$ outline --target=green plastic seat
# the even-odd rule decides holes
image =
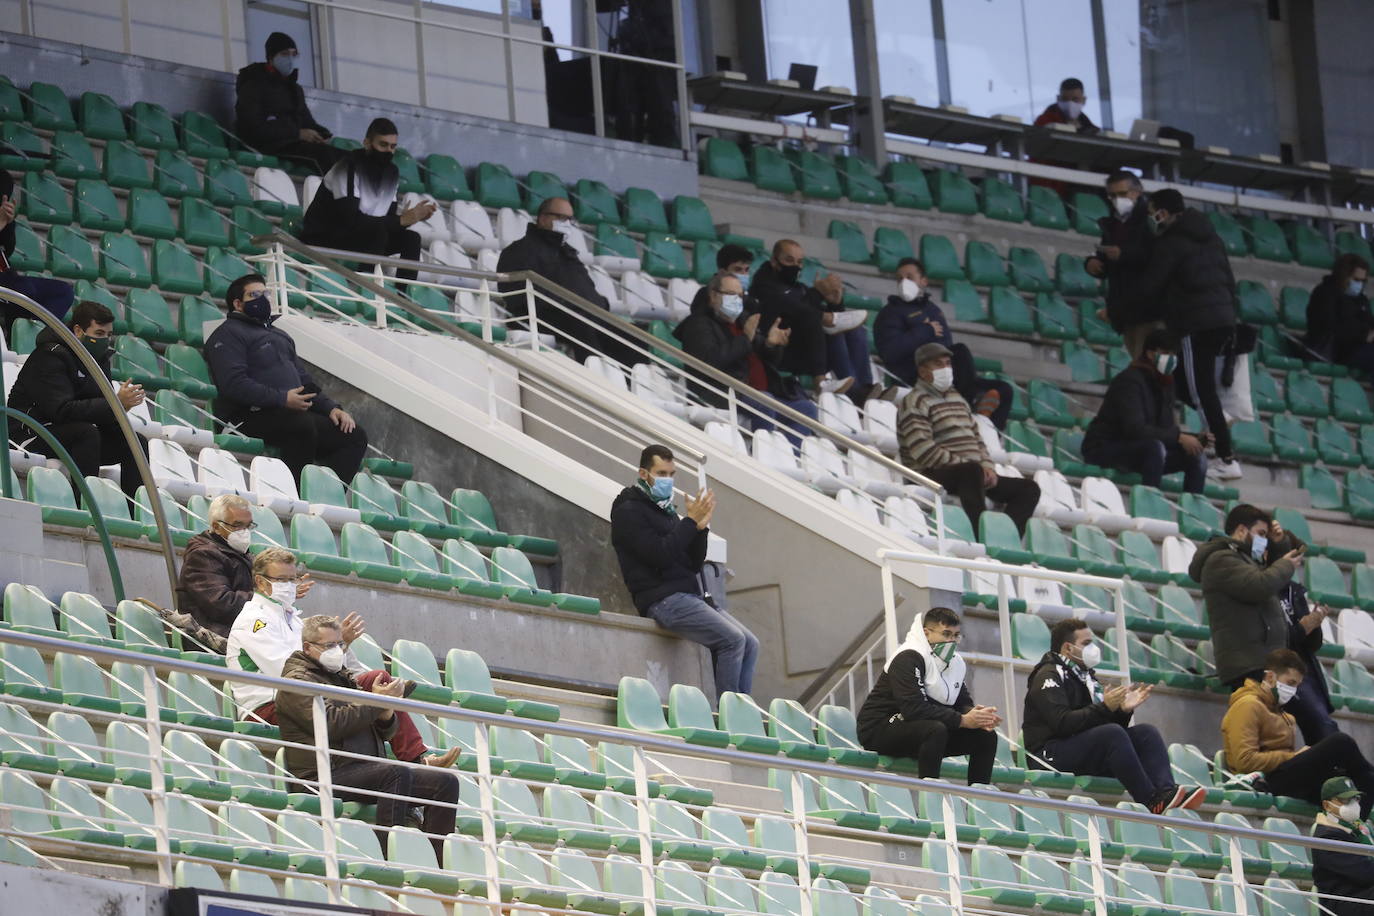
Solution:
[[[200,399],[211,399],[217,394],[217,390],[211,381],[208,368],[198,350],[183,343],[173,343],[166,348],[165,357],[168,374],[172,387],[190,397]],[[166,323],[171,324],[170,309],[165,313]],[[168,326],[167,334],[174,338],[176,332]]]
[[[1007,264],[991,243],[975,239],[968,242],[965,249],[964,263],[968,279],[971,283],[981,286],[1002,286],[1010,282],[1007,271]]]
[[[203,297],[186,295],[182,297],[178,307],[176,324],[179,336],[182,341],[194,347],[203,346],[205,338],[203,327],[206,322],[218,320],[224,316],[222,310]]]
[[[1306,308],[1309,298],[1309,291],[1301,287],[1285,286],[1281,290],[1279,302],[1280,320],[1285,328],[1299,331],[1306,330],[1307,325]]]
[[[750,151],[750,158],[752,179],[758,189],[788,194],[795,192],[797,187],[792,164],[777,148],[763,144],[755,144]]]
[[[845,765],[872,768],[878,766],[879,758],[876,753],[862,748],[857,735],[857,726],[854,713],[846,707],[826,704],[821,707],[818,714],[817,736],[820,743],[827,748],[830,759]]]
[[[8,258],[13,269],[24,272],[42,271],[45,266],[44,247],[42,242],[30,227],[24,222],[16,220],[14,224],[16,232],[16,247]]]
[[[105,231],[121,231],[125,226],[125,218],[110,186],[100,179],[82,179],[77,182],[74,197],[76,221],[84,228]]]
[[[71,486],[62,472],[46,467],[35,467],[30,470],[27,480],[27,499],[41,507],[43,521],[48,524],[84,528],[92,524],[90,513],[77,507]]]
[[[179,209],[179,237],[189,245],[224,247],[230,245],[230,236],[229,227],[224,218],[209,202],[194,198],[182,199]]]
[[[741,750],[767,754],[777,754],[781,747],[781,740],[768,736],[765,728],[763,712],[749,696],[727,691],[721,695],[718,706],[719,714],[719,728],[730,734],[730,744]]]
[[[1237,257],[1244,257],[1250,254],[1250,250],[1245,231],[1233,216],[1218,210],[1212,210],[1205,214],[1221,238],[1229,255]]]
[[[636,232],[650,232],[669,233],[669,223],[662,199],[653,191],[637,187],[626,188],[623,200],[624,213],[623,224],[627,229]]]
[[[1274,447],[1271,442],[1268,427],[1257,420],[1255,421],[1238,421],[1231,426],[1233,447],[1239,455],[1263,458],[1270,458],[1274,453]]]
[[[96,159],[95,152],[86,138],[76,131],[60,131],[52,137],[50,149],[52,155],[51,168],[58,177],[69,179],[96,178],[100,176],[101,169]]]
[[[471,200],[475,198],[468,184],[466,173],[456,159],[445,154],[432,153],[424,158],[420,171],[425,181],[426,190],[437,200],[443,202],[455,200]]]
[[[1288,238],[1294,258],[1299,265],[1328,270],[1334,266],[1335,255],[1330,244],[1323,235],[1307,223],[1295,221],[1288,224]]]
[[[90,244],[81,232],[68,226],[55,226],[49,229],[47,251],[47,270],[55,276],[78,279],[95,280],[99,275],[96,259]]]
[[[31,222],[62,225],[71,224],[73,217],[73,207],[65,189],[53,176],[35,172],[29,172],[24,175],[21,214]]]
[[[1374,520],[1374,477],[1367,473],[1352,473],[1346,475],[1345,486],[1345,509],[1355,518],[1363,521]],[[1374,586],[1365,593],[1374,598]]]
[[[873,257],[863,233],[856,224],[845,220],[831,219],[826,235],[837,242],[840,260],[855,263],[869,263]]]
[[[733,141],[716,137],[710,137],[705,140],[701,148],[699,163],[702,172],[713,177],[729,180],[742,181],[750,181],[748,166],[740,147]]]
[[[174,630],[169,634],[159,616],[147,605],[135,600],[123,600],[116,605],[115,622],[115,635],[128,649],[162,657],[181,658],[181,645],[179,633]]]
[[[936,208],[946,213],[971,215],[979,211],[978,195],[974,186],[961,172],[944,168],[935,168],[929,174],[933,201]]]
[[[1003,562],[1018,564],[1030,563],[1034,557],[1033,553],[1022,546],[1021,538],[1014,523],[1004,512],[986,511],[979,518],[979,540],[987,549],[989,555]]]
[[[8,627],[22,632],[53,637],[62,635],[55,618],[55,608],[37,587],[14,582],[5,587],[3,595],[3,620]],[[46,468],[34,470],[52,470]]]
[[[30,85],[28,97],[24,100],[29,122],[38,129],[50,131],[62,131],[75,130],[77,126],[69,99],[61,88],[49,83],[35,82]]]
[[[340,554],[351,563],[353,572],[361,578],[397,584],[404,579],[405,570],[391,564],[386,544],[373,526],[357,522],[348,522],[342,527],[340,535]]]
[[[123,114],[116,103],[107,95],[87,90],[80,97],[77,104],[77,121],[81,131],[87,138],[111,141],[127,139],[127,133]]]
[[[1314,556],[1307,558],[1305,565],[1305,580],[1309,594],[1316,600],[1338,608],[1354,606],[1354,599],[1346,585],[1342,572],[1333,559],[1322,556]]]
[[[1374,422],[1374,412],[1371,408],[1368,396],[1360,383],[1350,378],[1336,378],[1331,380],[1331,412],[1335,418],[1347,422],[1365,424]]]
[[[1022,296],[1010,287],[993,287],[989,294],[989,310],[994,328],[1003,333],[1028,336],[1035,332],[1035,323],[1029,305]]]
[[[1362,463],[1358,448],[1348,429],[1338,421],[1330,418],[1317,419],[1314,430],[1317,452],[1325,464],[1347,467],[1357,467]]]
[[[153,189],[135,189],[130,192],[128,208],[128,223],[130,231],[137,235],[158,239],[172,239],[177,237],[178,230],[165,196]]]
[[[1068,231],[1070,227],[1069,217],[1062,198],[1052,189],[1038,185],[1031,185],[1029,189],[1026,214],[1028,220],[1033,226],[1059,231]]]
[[[42,171],[47,161],[47,145],[27,124],[13,121],[5,121],[0,124],[0,148],[9,148],[0,155],[0,167],[10,171]]]
[[[1292,254],[1282,228],[1274,221],[1260,215],[1252,215],[1245,219],[1253,254],[1256,258],[1285,263],[1292,261]]]
[[[103,177],[110,186],[118,188],[153,188],[154,183],[148,162],[140,151],[130,141],[118,141],[106,144],[103,167]]]
[[[182,115],[179,125],[180,129],[181,149],[189,156],[206,159],[226,159],[230,153],[224,132],[220,125],[209,116],[201,112],[189,111]]]
[[[292,519],[290,529],[290,545],[301,563],[311,570],[346,575],[352,571],[352,562],[340,556],[332,532],[324,519],[314,515],[296,514]]]
[[[154,282],[164,293],[185,293],[198,295],[204,291],[205,286],[198,260],[179,242],[168,240],[158,240],[154,245],[152,259]]]
[[[691,272],[686,253],[681,244],[672,236],[659,232],[648,232],[645,237],[642,259],[642,269],[651,276],[662,278],[685,278],[690,276]]]
[[[952,243],[945,235],[924,234],[921,238],[919,245],[919,257],[925,268],[927,277],[932,280],[941,281],[952,279],[966,280],[965,272],[961,266]]]
[[[1077,313],[1058,292],[1046,293],[1037,294],[1035,304],[1035,328],[1042,337],[1065,340],[1077,340],[1080,336]]]
[[[680,239],[700,242],[717,240],[717,232],[708,205],[699,198],[686,195],[679,195],[674,198],[669,212],[672,233]]]
[[[1055,287],[1061,293],[1067,296],[1090,296],[1098,294],[1100,289],[1100,282],[1086,272],[1081,258],[1063,252],[1055,257]]]
[[[1242,280],[1237,283],[1237,295],[1239,302],[1239,316],[1241,320],[1253,324],[1271,325],[1278,323],[1279,315],[1274,300],[1265,285],[1251,280]]]
[[[154,163],[155,185],[158,192],[164,196],[177,198],[198,196],[202,191],[202,178],[199,171],[186,155],[178,150],[163,149],[157,153]]]
[[[1037,378],[1031,379],[1027,387],[1027,393],[1031,416],[1043,425],[1065,428],[1074,426],[1076,421],[1070,413],[1068,402],[1061,389],[1052,382]]]
[[[897,207],[926,210],[934,207],[934,200],[926,174],[916,162],[892,161],[886,165],[883,176],[884,182],[891,196],[892,203]]]
[[[1054,290],[1054,285],[1039,254],[1035,249],[1023,247],[1011,247],[1008,259],[1011,281],[1018,289],[1028,292],[1044,293]]]
[[[1072,539],[1075,553],[1081,568],[1089,574],[1116,578],[1124,574],[1125,568],[1118,559],[1116,546],[1106,534],[1097,526],[1085,523],[1074,526]]]
[[[204,260],[204,277],[205,291],[213,301],[222,301],[227,294],[229,285],[238,278],[255,271],[236,251],[216,248],[208,248]]]
[[[945,281],[943,296],[946,304],[952,308],[954,320],[970,322],[987,323],[990,319],[986,304],[970,282],[961,278],[952,278]]]
[[[112,284],[134,287],[133,293],[143,293],[145,298],[160,298],[159,294],[151,293],[146,289],[153,282],[153,276],[148,266],[146,255],[136,239],[125,233],[106,233],[101,237],[100,250],[100,268],[103,279]],[[147,336],[139,330],[132,330],[138,336]]]
[[[1031,614],[1018,614],[1012,616],[1012,641],[1013,651],[1017,658],[1037,660],[1050,650],[1050,635],[1048,626],[1043,619]]]
[[[0,76],[0,121],[23,121],[26,117],[23,102],[19,91],[8,77]]]
[[[525,195],[524,208],[527,213],[537,213],[544,200],[557,197],[569,199],[570,194],[564,181],[552,172],[535,170],[526,175],[524,191]]]
[[[615,196],[603,182],[590,179],[579,179],[573,190],[573,202],[576,221],[583,224],[594,225],[605,223],[619,225],[621,221],[619,209]]]
[[[873,163],[860,156],[839,154],[835,158],[835,164],[841,189],[845,197],[856,203],[882,205],[888,203],[888,195]]]
[[[144,339],[165,342],[174,342],[180,339],[171,310],[166,301],[159,293],[144,289],[136,289],[129,292],[126,312],[130,333]],[[169,375],[175,382],[176,368],[168,353]]]
[[[239,204],[233,207],[228,222],[228,238],[221,241],[207,242],[222,247],[231,245],[242,254],[262,254],[264,249],[252,243],[252,238],[270,233],[274,228],[270,221],[260,212],[251,206]]]
[[[162,106],[147,102],[136,102],[129,111],[130,136],[134,143],[143,149],[175,150],[178,145],[174,121],[170,115]]]
[[[1001,221],[1019,223],[1025,220],[1025,206],[1019,192],[1009,184],[988,174],[981,181],[981,211],[985,217]]]
[[[214,205],[225,207],[237,205],[251,205],[253,200],[247,177],[232,160],[210,160],[206,165],[204,177],[204,196]]]
[[[1289,373],[1286,382],[1286,397],[1289,409],[1300,416],[1313,417],[1327,417],[1330,412],[1326,390],[1316,378],[1305,372]]]
[[[830,749],[816,742],[816,723],[803,707],[795,701],[784,698],[776,698],[770,702],[768,710],[768,733],[779,740],[783,753],[789,757],[820,762],[830,759]],[[858,807],[865,808],[861,802]]]
[[[895,272],[898,264],[904,259],[915,257],[910,240],[904,231],[891,227],[878,227],[874,232],[873,255],[873,263],[883,272]]]
[[[602,223],[596,227],[594,254],[601,255],[614,256],[637,260],[640,256],[634,240],[622,227],[609,223]]]
[[[834,165],[830,159],[816,152],[802,148],[791,148],[786,153],[787,159],[792,163],[798,188],[805,197],[830,200],[838,199],[842,193],[840,178]]]

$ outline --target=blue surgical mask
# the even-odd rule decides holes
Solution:
[[[276,71],[284,76],[290,76],[296,69],[297,64],[295,55],[284,53],[273,56],[271,63]]]
[[[1348,282],[1347,291],[1347,295],[1352,296],[1358,296],[1362,294],[1364,286],[1362,281],[1352,279]]]
[[[1251,553],[1253,558],[1258,561],[1262,561],[1267,550],[1268,544],[1268,539],[1264,536],[1256,534],[1252,535],[1251,546]]]
[[[674,482],[672,478],[668,477],[654,477],[650,484],[650,491],[653,498],[660,501],[666,500],[672,498]]]
[[[736,294],[722,294],[720,309],[723,316],[732,321],[738,318],[743,312],[743,300],[741,296]]]
[[[750,284],[751,274],[746,271],[746,272],[733,275],[741,282],[742,291],[747,292]]]

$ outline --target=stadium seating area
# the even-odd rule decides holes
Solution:
[[[961,334],[1061,359],[1038,377],[1002,375],[1017,391],[1007,431],[983,430],[1004,474],[1035,476],[1045,496],[1023,540],[1005,515],[987,511],[976,532],[956,504],[943,505],[941,532],[925,496],[861,452],[812,436],[796,452],[779,433],[741,432],[728,413],[702,406],[675,371],[672,331],[726,241],[762,252],[767,240],[720,231],[707,201],[531,172],[519,178],[497,162],[465,168],[445,153],[397,154],[404,191],[442,204],[421,229],[429,262],[488,270],[546,196],[570,196],[584,234],[571,236],[612,308],[658,338],[657,361],[626,369],[601,361],[587,369],[878,526],[954,553],[1125,578],[1129,633],[1123,646],[1109,636],[1105,668],[1124,652],[1134,679],[1178,691],[1217,692],[1201,598],[1185,571],[1193,549],[1252,483],[1184,495],[1176,478],[1157,490],[1080,460],[1078,444],[1107,379],[1127,361],[1079,258],[1106,207],[1096,194],[1021,193],[996,178],[896,161],[881,170],[857,157],[741,145],[713,136],[701,145],[702,173],[756,193],[865,206],[865,218],[829,221],[841,263],[808,262],[804,280],[827,266],[847,276],[846,305],[876,313],[897,259],[921,256]],[[207,404],[215,392],[199,350],[229,283],[263,254],[251,238],[297,224],[317,181],[240,146],[208,116],[139,103],[124,112],[99,92],[73,99],[37,82],[23,91],[0,78],[0,141],[22,154],[0,156],[0,167],[23,175],[16,268],[65,278],[118,315],[115,375],[142,382],[153,396],[137,416],[177,545],[205,525],[208,498],[235,491],[254,503],[255,546],[290,545],[313,571],[485,601],[597,615],[599,599],[555,590],[556,538],[503,531],[488,495],[417,479],[404,457],[376,453],[352,482],[311,466],[297,483],[261,441],[214,429]],[[683,739],[680,752],[650,755],[657,897],[675,912],[801,913],[787,759],[851,767],[850,777],[806,778],[804,812],[817,906],[824,916],[938,910],[948,898],[941,793],[865,782],[876,770],[904,770],[857,747],[850,710],[728,695],[715,715],[700,690],[678,683],[664,701],[646,681],[623,679],[608,726]],[[1351,529],[1374,518],[1374,416],[1364,379],[1292,356],[1311,282],[1339,251],[1370,252],[1361,237],[1340,231],[1333,247],[1307,226],[1211,212],[1237,265],[1243,318],[1262,329],[1252,368],[1256,419],[1235,425],[1236,447],[1249,467],[1298,476],[1311,506],[1284,506],[1281,522],[1313,546],[1305,583],[1336,609],[1322,654],[1337,703],[1346,713],[1374,713],[1374,570],[1363,551],[1336,538],[1313,539],[1308,519]],[[626,915],[641,892],[630,746],[541,732],[561,717],[556,705],[499,694],[479,656],[399,639],[388,651],[369,643],[367,661],[423,684],[415,699],[512,716],[490,735],[502,900],[533,906]],[[35,851],[148,865],[150,768],[140,673],[126,662],[100,664],[76,650],[47,655],[0,640],[0,801],[34,844],[1,840],[5,861],[33,863]],[[326,900],[312,801],[284,779],[272,730],[237,724],[218,675],[167,672],[159,688],[177,883]],[[1115,782],[1030,769],[1004,735],[994,779],[1007,801],[956,800],[966,893],[1010,911],[1080,912],[1091,891],[1086,820],[1023,801],[1044,796],[1132,809]],[[438,897],[480,898],[486,891],[473,721],[437,718],[425,724],[433,747],[463,746],[464,810],[441,863],[415,831],[396,829],[383,850],[359,806],[339,810],[348,903],[450,913]],[[1167,831],[1102,815],[1110,893],[1133,913],[1232,907],[1224,838],[1203,824]],[[191,645],[134,601],[110,609],[76,592],[52,597],[14,582],[4,590],[6,628],[215,666],[217,657]],[[1204,820],[1287,835],[1307,831],[1312,807],[1244,790],[1209,752],[1175,744],[1170,755],[1180,780],[1211,786]],[[1011,639],[1016,658],[1034,660],[1048,649],[1048,621],[1073,614],[1104,630],[1114,619],[1106,592],[1015,579]],[[1311,874],[1303,849],[1272,840],[1243,846],[1255,913],[1307,912]],[[92,517],[45,459],[12,447],[13,485],[58,529],[87,529]],[[319,319],[374,323],[380,306],[363,301],[346,279],[303,265],[286,282],[289,304]],[[821,396],[822,423],[856,442],[896,455],[894,405]],[[922,211],[1031,227],[1061,236],[1052,244],[1007,246],[910,231]],[[480,334],[483,320],[477,285],[423,273],[410,298]],[[131,507],[110,479],[88,478],[101,513],[116,537],[155,540],[147,491]],[[37,332],[36,322],[19,321],[4,348],[6,393]],[[996,611],[996,577],[970,574],[963,599],[970,613]],[[713,749],[779,754],[780,767],[743,763],[725,775]],[[1293,283],[1274,284],[1270,265],[1289,265]],[[889,863],[910,859],[929,871],[913,874]]]

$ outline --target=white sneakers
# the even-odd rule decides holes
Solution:
[[[1207,473],[1209,477],[1220,480],[1235,480],[1243,477],[1243,472],[1238,461],[1234,459],[1227,461],[1222,461],[1215,459],[1210,463]]]
[[[854,381],[853,377],[846,377],[842,379],[836,379],[833,373],[828,373],[818,379],[818,391],[821,393],[832,393],[838,395],[847,392],[852,385]]]
[[[852,309],[843,311],[828,313],[833,316],[834,324],[823,328],[826,334],[834,335],[847,332],[863,325],[867,318],[867,314],[864,310]]]

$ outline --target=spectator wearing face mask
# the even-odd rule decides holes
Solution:
[[[1205,787],[1176,785],[1165,745],[1157,728],[1147,724],[1130,724],[1135,710],[1150,697],[1151,685],[1123,684],[1105,689],[1096,678],[1095,669],[1101,662],[1101,649],[1087,623],[1076,618],[1059,621],[1051,630],[1051,648],[1036,665],[1028,678],[1023,717],[1023,743],[1034,768],[1048,768],[1080,775],[1118,778],[1132,798],[1157,815],[1173,808],[1197,809],[1207,797]]]
[[[248,552],[255,526],[250,503],[237,494],[222,494],[211,500],[208,513],[209,528],[191,537],[186,548],[179,573],[176,597],[178,610],[189,615],[201,626],[226,638],[242,607],[252,599],[254,588],[251,559]],[[314,584],[306,574],[296,586],[296,600],[303,598]]]
[[[1265,566],[1271,523],[1269,516],[1251,504],[1239,504],[1229,512],[1224,523],[1227,534],[1217,536],[1199,546],[1189,566],[1189,578],[1200,584],[1211,631],[1217,677],[1233,690],[1246,680],[1259,678],[1269,653],[1288,646],[1289,622],[1278,598],[1279,590],[1292,580],[1304,552],[1296,548]]]
[[[429,218],[437,208],[432,201],[424,200],[403,211],[398,211],[399,170],[392,161],[399,140],[397,126],[388,118],[377,118],[370,123],[361,148],[347,153],[328,170],[304,217],[300,240],[309,245],[418,261],[422,244],[421,235],[408,227]],[[417,277],[417,269],[406,268],[396,271],[397,280],[409,280]]]
[[[1084,111],[1086,96],[1083,82],[1077,78],[1069,77],[1061,82],[1056,100],[1048,106],[1034,121],[1035,127],[1053,124],[1068,124],[1074,126],[1077,133],[1090,135],[1098,133],[1099,129],[1088,117]],[[1062,195],[1069,189],[1063,182],[1032,177],[1031,183],[1049,187]],[[1074,169],[1079,168],[1075,163],[1067,161],[1033,159],[1042,164],[1063,168]]]
[[[1364,290],[1369,274],[1369,265],[1361,256],[1346,252],[1337,258],[1331,272],[1311,292],[1306,310],[1307,329],[1304,341],[1308,358],[1317,358],[1333,363],[1359,369],[1374,376],[1374,314]]]
[[[255,149],[277,157],[308,163],[324,175],[346,152],[329,144],[332,133],[313,118],[298,80],[298,50],[293,38],[281,32],[273,32],[266,40],[265,60],[248,65],[239,71],[236,82],[235,129],[240,139]]]
[[[1140,357],[1146,335],[1163,324],[1155,318],[1142,314],[1139,305],[1129,295],[1148,263],[1154,237],[1148,224],[1149,208],[1140,179],[1132,172],[1121,170],[1108,175],[1105,186],[1106,195],[1114,213],[1098,220],[1102,236],[1096,251],[1085,260],[1085,270],[1092,276],[1106,280],[1106,317],[1112,328],[1122,335],[1124,345],[1133,360]]]
[[[930,294],[928,282],[922,262],[914,258],[904,258],[897,264],[898,288],[877,315],[873,328],[876,347],[886,369],[906,386],[914,385],[917,377],[915,352],[927,343],[938,343],[950,349],[955,388],[968,401],[974,412],[990,418],[999,429],[1004,427],[1009,416],[1013,393],[1010,385],[1003,381],[977,377],[973,357],[967,345],[955,341],[943,311]]]
[[[1033,480],[1000,476],[985,446],[967,401],[953,388],[954,376],[950,350],[940,343],[926,343],[915,354],[918,377],[915,385],[899,404],[898,431],[901,461],[905,466],[939,482],[958,498],[976,532],[988,498],[1003,507],[1022,533],[1040,498],[1040,488]]]
[[[1311,852],[1313,882],[1317,893],[1322,896],[1321,908],[1333,916],[1370,916],[1374,911],[1374,857],[1367,854],[1368,850],[1344,852],[1313,848]],[[1321,788],[1321,810],[1316,817],[1312,832],[1315,838],[1345,842],[1365,847],[1374,846],[1374,836],[1361,814],[1365,796],[1349,777],[1339,776],[1326,779]],[[1355,898],[1347,901],[1338,898]]]
[[[1145,339],[1143,353],[1111,380],[1098,412],[1087,428],[1081,449],[1084,460],[1092,464],[1140,474],[1144,485],[1160,487],[1163,475],[1180,471],[1184,473],[1184,491],[1202,494],[1206,484],[1207,461],[1205,451],[1206,437],[1182,431],[1178,426],[1174,392],[1174,371],[1177,365],[1176,343],[1168,330],[1156,329]]]
[[[1002,721],[995,707],[975,705],[968,688],[966,663],[957,651],[961,635],[960,619],[950,608],[934,607],[914,621],[906,637],[888,661],[857,716],[858,737],[864,747],[883,755],[916,759],[920,778],[938,778],[943,758],[968,755],[968,784],[990,784],[997,745],[996,726]]]
[[[361,465],[367,445],[367,435],[347,411],[323,393],[297,356],[293,339],[275,326],[264,277],[250,273],[231,282],[226,293],[227,318],[206,340],[205,355],[211,377],[218,390],[214,405],[217,419],[280,450],[281,460],[290,468],[298,483],[304,466],[313,463],[328,466],[345,482],[351,481]]]
[[[1221,728],[1227,768],[1237,773],[1261,773],[1270,793],[1319,802],[1323,783],[1335,774],[1349,777],[1363,794],[1359,812],[1361,820],[1370,817],[1370,799],[1374,798],[1374,769],[1362,754],[1353,738],[1343,733],[1335,733],[1310,746],[1294,749],[1297,737],[1294,719],[1282,709],[1294,697],[1306,673],[1306,666],[1295,652],[1282,647],[1267,654],[1261,670],[1253,673],[1231,694]]]

